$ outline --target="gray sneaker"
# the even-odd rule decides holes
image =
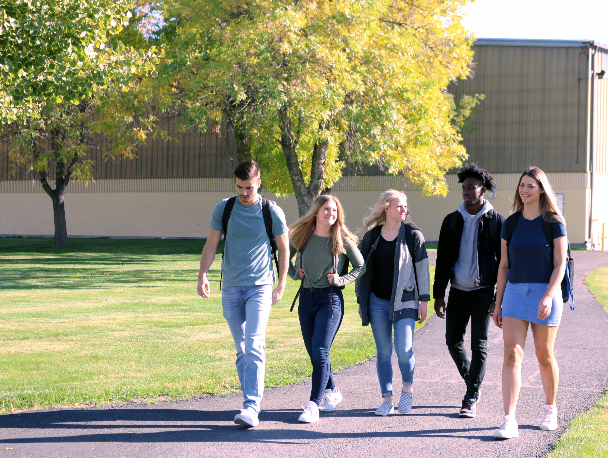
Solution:
[[[380,406],[375,412],[375,415],[382,416],[387,416],[390,414],[394,412],[394,405],[390,402],[383,402]]]
[[[247,427],[256,427],[259,423],[258,415],[250,406],[249,408],[241,410],[239,414],[236,415],[234,419],[234,423]]]

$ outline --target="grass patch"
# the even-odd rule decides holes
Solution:
[[[203,240],[113,239],[70,239],[70,247],[55,249],[51,238],[0,238],[0,413],[72,405],[82,405],[129,400],[186,399],[205,394],[225,394],[240,389],[234,362],[235,352],[231,336],[222,314],[219,286],[220,255],[209,272],[213,298],[205,300],[196,294],[196,280]],[[296,311],[290,313],[289,308],[300,283],[289,280],[282,302],[273,307],[267,331],[267,354],[266,387],[272,387],[294,383],[310,378],[312,369],[303,345]],[[361,327],[353,285],[345,289],[345,317],[330,353],[334,371],[368,359],[376,353],[370,327]],[[432,301],[429,305],[429,316],[433,311]]]
[[[566,432],[554,447],[548,457],[553,458],[594,458],[608,455],[608,387],[602,397],[589,411],[576,418],[568,427]],[[585,282],[591,292],[608,312],[608,266],[597,269],[586,277]]]

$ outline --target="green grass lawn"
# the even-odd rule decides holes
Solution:
[[[133,400],[186,399],[206,393],[224,394],[240,389],[234,364],[235,352],[231,336],[222,314],[219,286],[219,255],[210,271],[212,299],[201,299],[195,291],[202,240],[112,239],[70,239],[70,247],[55,250],[52,239],[24,238],[0,238],[0,413],[69,405],[89,405],[108,402]],[[267,357],[266,386],[271,387],[299,382],[310,377],[311,367],[302,342],[296,310],[290,314],[289,308],[300,283],[288,280],[288,287],[281,302],[273,307],[267,331]],[[344,290],[346,306],[345,317],[330,354],[334,371],[365,360],[376,354],[370,327],[361,327],[352,285]],[[429,302],[429,315],[434,308]]]
[[[566,432],[549,455],[550,458],[595,458],[608,456],[608,387],[599,402],[586,413],[576,418],[568,427]],[[585,279],[585,283],[607,312],[608,310],[608,267],[604,267],[594,271]]]

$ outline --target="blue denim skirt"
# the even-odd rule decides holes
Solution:
[[[553,302],[550,315],[542,321],[538,317],[538,312],[539,304],[547,289],[548,284],[538,283],[512,283],[508,282],[505,291],[503,298],[502,311],[502,316],[518,319],[546,326],[555,327],[560,324],[563,306],[560,288],[553,297]]]

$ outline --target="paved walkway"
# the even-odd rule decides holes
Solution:
[[[226,397],[206,396],[189,401],[151,405],[129,404],[118,407],[40,411],[0,417],[0,457],[171,457],[220,456],[255,457],[259,456],[290,457],[350,456],[467,457],[543,457],[564,431],[564,426],[595,403],[608,383],[608,315],[587,291],[582,282],[585,275],[599,266],[608,264],[608,253],[578,252],[574,254],[576,262],[576,311],[565,310],[557,339],[556,354],[562,372],[558,400],[560,428],[552,433],[538,430],[544,398],[532,341],[528,339],[523,368],[523,384],[518,409],[521,437],[501,442],[493,441],[492,434],[502,421],[501,382],[502,334],[492,323],[489,346],[489,361],[477,419],[459,419],[457,413],[465,388],[447,351],[444,341],[445,322],[433,316],[426,327],[416,333],[414,344],[416,359],[414,407],[410,414],[379,417],[372,414],[380,402],[374,360],[348,368],[336,374],[336,379],[345,399],[334,413],[324,414],[319,423],[299,425],[297,418],[309,395],[310,382],[266,391],[260,425],[247,431],[231,422],[242,401],[240,393]]]

